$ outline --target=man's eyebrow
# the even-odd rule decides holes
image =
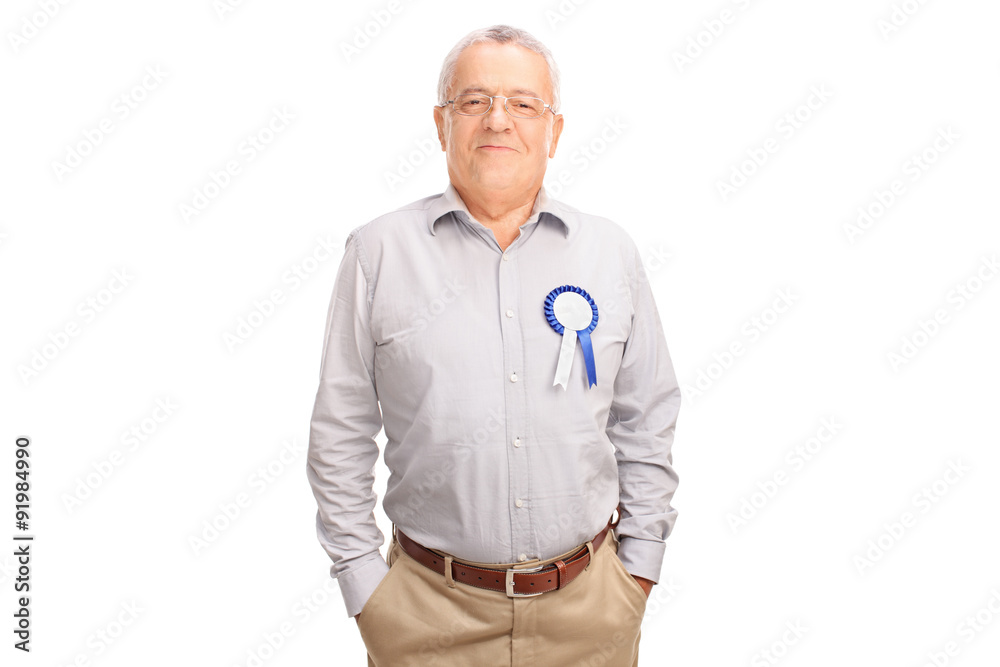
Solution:
[[[479,93],[490,95],[490,91],[484,87],[478,86],[469,86],[458,92],[458,94]],[[539,97],[539,95],[533,91],[519,88],[512,91],[512,95],[522,95],[535,97]]]

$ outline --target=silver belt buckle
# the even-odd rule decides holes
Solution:
[[[506,594],[509,598],[530,597],[541,595],[543,592],[533,593],[518,593],[514,591],[514,584],[513,575],[518,572],[535,572],[543,569],[544,565],[540,564],[534,567],[517,569],[510,568],[506,570],[505,578]]]

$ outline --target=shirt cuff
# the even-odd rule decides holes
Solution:
[[[617,554],[629,574],[647,579],[654,582],[658,582],[665,551],[665,542],[640,539],[622,535],[619,539],[619,548]]]
[[[361,612],[364,606],[389,570],[389,566],[376,551],[376,556],[349,571],[341,573],[337,578],[348,616],[352,617]]]

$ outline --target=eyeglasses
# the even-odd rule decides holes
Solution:
[[[462,94],[442,105],[436,105],[442,108],[452,103],[457,114],[468,116],[478,116],[487,114],[491,111],[494,98],[504,98],[504,110],[514,118],[537,118],[543,115],[546,109],[551,110],[551,105],[544,103],[542,99],[531,97],[517,97],[489,96],[482,94]]]

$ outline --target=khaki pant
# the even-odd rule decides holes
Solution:
[[[445,576],[424,567],[403,551],[394,537],[391,541],[387,559],[390,569],[367,602],[358,619],[358,628],[368,651],[368,667],[637,667],[641,623],[646,604],[646,594],[617,557],[618,544],[612,529],[586,570],[564,588],[533,597],[509,598],[502,592],[481,589],[457,582],[449,586]]]

